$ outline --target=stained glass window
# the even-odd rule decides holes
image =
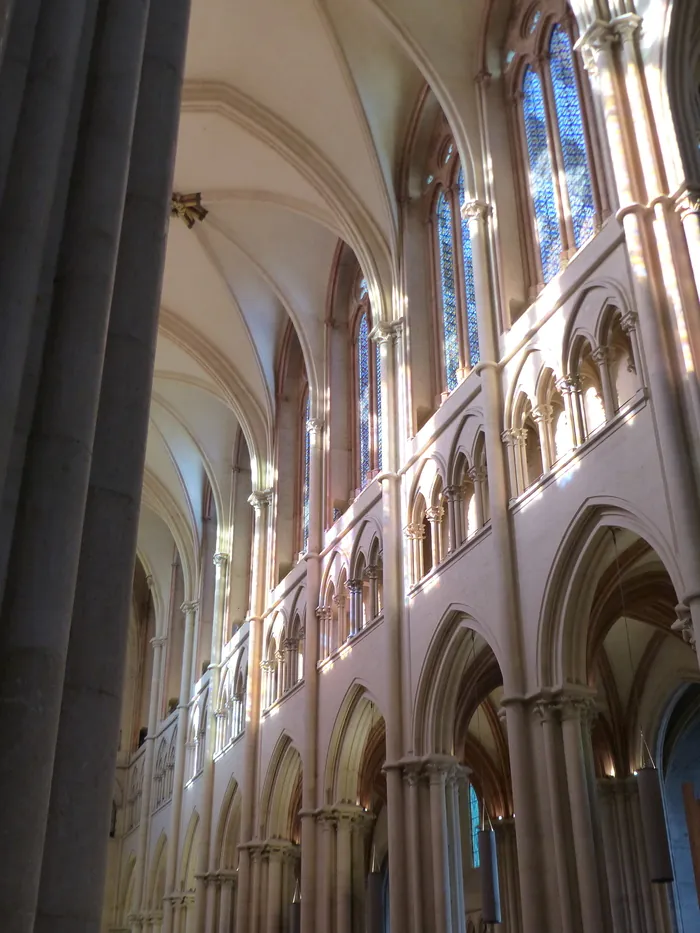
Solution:
[[[472,863],[475,868],[479,867],[480,863],[478,844],[478,834],[480,827],[480,810],[478,798],[474,787],[470,783],[469,790],[469,799],[470,807],[471,829]]]
[[[364,487],[367,482],[371,468],[371,447],[370,443],[371,433],[371,380],[370,369],[371,363],[368,314],[365,310],[361,316],[358,327],[357,348],[358,406],[359,458],[360,486]]]
[[[305,403],[303,407],[303,414],[304,420],[303,424],[304,450],[304,470],[302,494],[303,549],[305,552],[308,546],[310,505],[310,433],[308,423],[311,417],[310,398],[309,392],[307,387]]]
[[[544,99],[540,77],[528,66],[525,70],[523,81],[523,113],[530,171],[530,185],[538,236],[544,282],[549,282],[560,270],[562,247],[554,186],[552,165],[549,153]]]
[[[440,192],[437,205],[437,228],[440,265],[440,281],[442,300],[443,338],[443,350],[446,385],[449,392],[457,387],[460,363],[457,318],[457,301],[454,264],[452,211],[451,206],[444,192]]]
[[[570,39],[563,28],[557,24],[553,30],[550,42],[550,70],[564,167],[576,247],[580,247],[595,231],[595,208],[587,155],[582,113],[575,76]]]
[[[470,366],[476,365],[480,358],[478,334],[477,312],[471,243],[468,220],[461,218],[461,227],[466,309],[466,313],[469,361]],[[464,177],[463,170],[460,166],[458,181],[459,205],[464,204],[465,197],[464,188]]]

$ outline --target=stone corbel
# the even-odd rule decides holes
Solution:
[[[671,630],[680,635],[684,642],[695,649],[696,645],[694,630],[689,607],[681,602],[675,609],[677,618],[675,622],[671,625]]]

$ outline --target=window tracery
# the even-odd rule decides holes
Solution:
[[[431,226],[435,260],[434,289],[439,338],[443,390],[451,392],[471,368],[480,361],[476,302],[471,245],[468,223],[460,213],[465,200],[464,173],[455,147],[443,119],[439,127],[426,179],[426,196],[430,209],[429,222]]]
[[[574,20],[564,0],[545,0],[534,10],[521,5],[510,27],[504,60],[510,95],[514,103],[513,130],[518,143],[515,149],[523,154],[523,188],[521,201],[531,278],[531,290],[535,292],[554,278],[568,260],[594,233],[609,211],[598,165],[595,129],[587,79],[579,55],[574,48]]]

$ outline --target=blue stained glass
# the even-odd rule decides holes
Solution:
[[[565,173],[576,246],[580,247],[595,231],[595,208],[587,156],[584,128],[573,63],[570,39],[561,26],[555,26],[550,41],[550,70]]]
[[[304,475],[302,497],[303,543],[303,550],[306,551],[308,546],[310,507],[310,432],[308,428],[308,422],[311,417],[310,396],[307,388],[306,395],[306,401],[304,407]]]
[[[442,191],[437,201],[437,224],[438,246],[440,261],[440,279],[442,298],[443,336],[443,350],[447,391],[452,391],[458,385],[458,371],[460,366],[459,343],[457,321],[457,305],[453,251],[453,231],[451,206]]]
[[[523,82],[523,113],[530,169],[530,184],[539,241],[544,282],[548,282],[559,272],[562,248],[551,161],[549,154],[544,99],[539,76],[528,66],[525,70]]]
[[[363,277],[360,282],[359,291],[359,297],[361,301],[368,293],[368,287],[366,279]]]
[[[480,826],[479,802],[474,787],[470,783],[469,790],[469,800],[470,806],[471,828],[472,860],[474,868],[479,867],[480,863],[478,844],[478,834]]]
[[[467,333],[469,348],[469,360],[470,366],[474,366],[480,361],[480,355],[478,333],[477,309],[470,234],[468,221],[462,218],[461,225],[464,277],[466,305]],[[464,204],[465,197],[464,190],[464,179],[463,170],[460,166],[458,177],[459,205]]]
[[[361,489],[366,485],[371,468],[370,433],[371,408],[370,357],[369,324],[366,311],[361,317],[358,328],[357,351],[358,397],[359,463],[360,485]]]
[[[375,364],[376,394],[376,435],[377,469],[382,470],[382,394],[381,381],[381,355],[379,342],[375,348]]]

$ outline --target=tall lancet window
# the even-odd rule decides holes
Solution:
[[[480,860],[478,844],[478,835],[480,828],[480,808],[479,801],[474,786],[470,783],[469,788],[470,820],[471,820],[471,838],[472,860],[473,867],[476,868],[480,866]]]
[[[301,487],[301,510],[302,550],[306,552],[308,545],[310,514],[310,434],[308,423],[311,418],[310,392],[307,385],[302,396],[302,421],[301,425],[302,441],[300,447],[302,452]]]
[[[381,438],[381,366],[379,346],[373,346],[370,336],[373,324],[366,280],[360,277],[355,292],[354,338],[355,352],[356,471],[358,488],[362,489],[381,470],[382,443]]]
[[[461,211],[465,201],[464,172],[454,145],[445,124],[441,122],[426,181],[427,194],[432,205],[430,221],[434,232],[435,252],[435,294],[437,306],[436,322],[439,339],[439,358],[443,391],[451,392],[479,360],[479,344],[471,243],[468,221],[461,218]]]
[[[505,62],[506,77],[514,107],[514,130],[523,143],[515,148],[523,154],[525,164],[522,176],[528,182],[521,206],[526,229],[532,233],[526,237],[532,291],[551,281],[571,257],[594,233],[609,210],[603,184],[603,172],[597,168],[600,161],[587,77],[573,42],[574,19],[563,0],[546,0],[546,10],[519,9],[509,29]]]

